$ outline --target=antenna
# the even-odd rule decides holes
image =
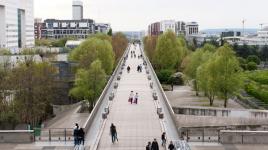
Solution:
[[[246,20],[244,19],[242,20],[243,28],[243,35],[245,38],[245,24]]]

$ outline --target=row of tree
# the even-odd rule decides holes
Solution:
[[[32,56],[28,56],[22,61],[16,67],[11,69],[2,67],[0,69],[0,128],[7,128],[11,129],[18,123],[25,123],[30,124],[34,126],[38,124],[43,120],[50,116],[52,112],[51,103],[55,93],[53,92],[55,87],[54,84],[53,76],[56,70],[50,64],[46,62],[36,63]]]
[[[155,36],[148,36],[144,38],[144,47],[146,52],[156,71],[160,81],[168,83],[166,80],[170,81],[171,75],[175,72],[183,72],[188,77],[187,80],[193,81],[194,88],[198,97],[200,90],[208,97],[211,107],[213,103],[216,96],[220,98],[224,99],[224,106],[227,106],[228,99],[234,95],[240,87],[241,80],[240,75],[241,71],[240,64],[233,49],[230,45],[226,44],[220,47],[216,46],[212,44],[204,44],[203,47],[195,49],[194,51],[189,50],[189,47],[185,41],[183,37],[177,37],[171,30],[157,37]],[[247,61],[254,61],[251,56]]]
[[[127,48],[128,42],[125,36],[121,33],[117,33],[111,37],[111,36],[104,34],[97,34],[90,37],[85,41],[78,47],[70,53],[69,58],[72,61],[79,62],[79,68],[76,74],[75,87],[70,91],[70,95],[79,99],[88,100],[89,104],[89,111],[92,110],[97,99],[100,95],[106,83],[107,79],[107,75],[110,75],[113,71],[114,67],[123,54],[126,48]]]
[[[213,103],[216,96],[220,98],[224,99],[224,107],[227,107],[227,103],[229,98],[233,96],[240,89],[241,81],[240,75],[241,71],[237,58],[231,46],[226,44],[218,48],[208,44],[207,43],[204,47],[197,50],[188,56],[188,61],[185,70],[185,74],[192,79],[193,79],[194,83],[195,90],[197,91],[197,96],[199,91],[203,91],[204,95],[208,97],[211,106],[213,106]]]

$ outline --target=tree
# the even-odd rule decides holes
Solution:
[[[262,47],[261,50],[261,59],[264,61],[268,61],[268,46],[266,45]]]
[[[102,40],[106,40],[111,43],[112,41],[111,35],[110,37],[109,35],[102,33],[96,33],[98,34],[94,34],[88,37],[90,38],[87,39],[96,38]]]
[[[80,46],[75,49],[70,53],[69,58],[70,60],[79,62],[79,66],[84,69],[88,70],[92,62],[98,59],[101,61],[102,67],[105,70],[106,74],[111,74],[114,64],[114,54],[112,46],[110,42],[106,40],[101,40],[100,38],[92,37],[83,42]]]
[[[180,45],[176,37],[175,33],[172,32],[172,31],[168,31],[162,35],[158,38],[155,55],[154,54],[153,60],[153,64],[155,67],[155,68],[160,70],[163,69],[174,69],[178,66],[182,59],[182,51],[180,47]]]
[[[214,63],[215,63],[214,67],[216,74],[216,79],[219,97],[220,95],[224,100],[224,107],[227,107],[227,103],[229,98],[234,95],[234,93],[238,91],[240,87],[241,83],[241,80],[239,76],[240,74],[241,69],[238,61],[233,50],[232,49],[229,45],[225,44],[225,45],[219,48],[218,49],[215,55],[215,59]]]
[[[34,126],[38,124],[42,120],[46,118],[49,114],[47,113],[48,107],[51,107],[49,103],[53,100],[54,92],[54,84],[53,75],[55,72],[55,68],[48,64],[44,62],[40,63],[32,62],[26,63],[21,63],[18,67],[14,68],[10,74],[8,81],[11,90],[15,92],[14,100],[15,110],[19,116],[20,120],[24,123],[28,123]]]
[[[111,28],[110,28],[107,34],[107,35],[112,36],[113,34],[113,32]]]
[[[184,73],[191,79],[193,79],[194,83],[194,89],[196,90],[196,94],[198,97],[199,93],[199,89],[198,84],[196,78],[197,80],[197,69],[203,64],[207,61],[208,61],[210,57],[211,57],[213,53],[211,52],[213,51],[212,49],[208,50],[209,49],[200,48],[202,49],[198,49],[189,56],[187,58],[187,63],[185,65]]]
[[[143,40],[144,44],[144,49],[150,61],[152,61],[153,58],[155,53],[157,42],[157,38],[159,37],[155,36],[146,36],[146,38],[145,36]]]
[[[119,32],[115,33],[112,37],[112,44],[113,50],[115,54],[115,58],[116,62],[118,62],[124,53],[128,45],[128,41],[126,37],[123,33]]]
[[[254,62],[248,62],[247,67],[248,70],[252,71],[257,69],[257,64]]]
[[[97,59],[91,64],[89,70],[81,69],[77,72],[75,82],[75,87],[70,91],[70,95],[71,95],[77,98],[83,98],[88,101],[90,105],[89,110],[89,112],[93,109],[95,101],[99,97],[106,82],[106,76],[105,72],[101,67],[101,61]]]
[[[249,55],[247,58],[247,62],[250,63],[248,62],[253,62],[257,64],[258,65],[259,65],[261,61],[259,57],[255,55]]]
[[[213,106],[214,99],[217,93],[217,83],[216,76],[217,72],[215,65],[214,60],[212,57],[210,60],[198,67],[197,72],[197,83],[200,88],[200,89],[204,91],[206,96],[208,97],[210,106]]]

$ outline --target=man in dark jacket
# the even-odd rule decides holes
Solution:
[[[157,142],[155,138],[154,141],[152,143],[151,150],[159,150],[158,142]]]
[[[168,147],[169,150],[175,150],[175,147],[172,141],[170,141],[170,143]]]
[[[84,139],[85,133],[83,129],[84,128],[80,128],[78,133],[79,141],[79,145],[82,144],[84,145]]]

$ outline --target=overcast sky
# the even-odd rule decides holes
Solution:
[[[187,21],[197,21],[199,24],[201,29],[214,28],[230,28],[232,27],[241,28],[243,18],[246,19],[245,27],[250,28],[260,28],[259,23],[268,23],[268,0],[83,0],[84,4],[84,18],[90,18],[98,22],[110,23],[113,29],[114,30],[119,31],[146,30],[149,23],[166,19],[171,19]],[[62,19],[72,19],[72,0],[34,0],[35,4],[35,17],[45,19],[49,18]]]

